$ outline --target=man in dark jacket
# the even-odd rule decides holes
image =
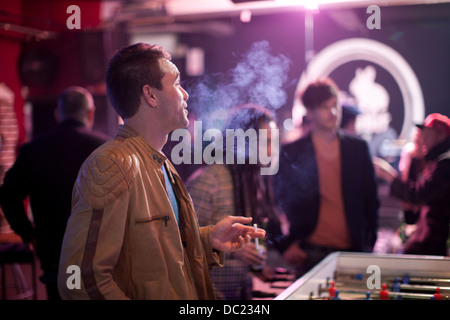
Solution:
[[[68,218],[71,212],[71,199],[73,186],[80,167],[89,154],[108,139],[107,135],[91,130],[94,122],[95,105],[92,96],[86,89],[79,87],[70,87],[60,95],[55,115],[58,122],[57,128],[51,132],[23,145],[13,166],[6,174],[4,182],[0,190],[0,204],[11,227],[22,239],[26,243],[32,243],[40,261],[43,272],[41,280],[47,287],[48,299],[59,298],[56,282],[62,240]],[[24,205],[24,200],[29,197],[32,214],[32,223],[28,218],[27,211]]]
[[[438,255],[446,256],[448,252],[446,243],[449,236],[450,208],[450,119],[444,115],[437,113],[433,113],[426,117],[424,124],[418,125],[425,154],[425,167],[420,178],[416,181],[402,181],[400,176],[386,161],[376,158],[374,162],[377,175],[391,184],[390,194],[408,203],[421,206],[420,212],[417,217],[416,229],[404,245],[404,253],[409,254]]]
[[[280,170],[276,177],[276,190],[278,201],[288,218],[290,225],[290,235],[280,241],[279,246],[284,258],[292,264],[300,266],[299,275],[307,271],[332,251],[371,251],[375,243],[377,235],[379,202],[377,195],[377,189],[372,162],[366,142],[359,138],[343,134],[338,131],[341,110],[336,85],[329,79],[310,84],[302,94],[301,98],[312,125],[311,133],[306,136],[283,147],[280,156]]]

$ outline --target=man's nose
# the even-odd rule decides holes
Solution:
[[[189,99],[189,95],[187,91],[183,88],[181,88],[183,92],[183,96],[185,102],[186,101]]]

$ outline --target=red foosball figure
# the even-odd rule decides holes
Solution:
[[[329,295],[329,299],[331,299],[335,297],[336,293],[335,283],[333,280],[330,284],[330,288],[328,290]]]
[[[438,286],[436,289],[436,293],[433,296],[435,301],[436,300],[443,300],[443,296],[440,293],[440,289]]]
[[[388,296],[388,291],[386,290],[387,286],[388,285],[384,284],[382,285],[382,289],[379,293],[380,300],[388,300],[389,294]]]

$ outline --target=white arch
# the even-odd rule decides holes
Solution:
[[[404,58],[396,51],[390,47],[374,40],[362,38],[352,38],[333,43],[322,50],[310,61],[305,72],[303,72],[297,86],[294,100],[293,113],[294,122],[298,123],[298,117],[303,114],[303,107],[298,98],[298,93],[302,91],[310,82],[322,77],[327,77],[337,68],[342,65],[349,62],[359,60],[366,60],[379,65],[390,73],[399,86],[404,102],[404,116],[403,125],[399,137],[406,139],[410,137],[412,128],[414,124],[423,122],[424,118],[424,100],[420,84],[413,70]]]

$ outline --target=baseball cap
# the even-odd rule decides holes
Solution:
[[[447,116],[437,113],[432,113],[426,117],[423,124],[416,124],[416,125],[419,129],[423,129],[425,127],[432,128],[441,131],[445,132],[449,137],[450,135],[450,120]]]
[[[356,116],[363,113],[357,108],[358,107],[353,105],[347,104],[342,104],[342,112],[345,113],[350,116]]]

